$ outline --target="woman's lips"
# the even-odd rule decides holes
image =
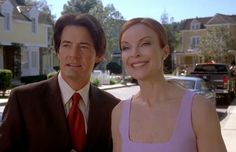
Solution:
[[[143,61],[145,62],[141,62],[133,63],[130,65],[133,67],[139,67],[143,66],[149,62]]]

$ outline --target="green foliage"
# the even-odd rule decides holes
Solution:
[[[172,69],[174,69],[173,65],[172,61],[173,62],[171,55],[172,54],[175,49],[176,51],[178,47],[178,43],[179,45],[181,40],[180,33],[180,31],[179,33],[182,24],[177,22],[174,22],[174,18],[172,17],[169,22],[168,12],[164,12],[161,16],[161,22],[165,29],[168,37],[168,42],[170,54],[166,59],[164,63],[164,72],[167,73],[171,73]]]
[[[94,84],[93,85],[98,87],[100,84],[99,80],[96,78],[91,78],[90,82],[92,83],[90,84]]]
[[[110,78],[110,85],[112,85],[120,83],[122,81],[120,79],[116,79],[112,78],[111,80]]]
[[[71,0],[67,1],[67,4],[64,4],[62,14],[77,12],[80,13],[87,13],[101,1],[98,0]]]
[[[12,73],[12,71],[10,70],[4,69],[0,69],[0,90],[4,92],[8,89],[12,88],[11,87]]]
[[[108,5],[104,7],[102,3],[98,3],[95,7],[90,10],[89,13],[90,14],[96,17],[102,25],[104,29],[106,35],[107,41],[107,50],[105,57],[106,60],[110,62],[111,58],[112,51],[116,50],[118,47],[118,36],[121,26],[124,22],[124,20],[122,16],[119,11],[116,11],[115,7],[111,4]]]
[[[48,74],[47,75],[47,79],[48,79],[56,75],[58,72],[52,72]]]
[[[120,65],[115,62],[111,62],[107,64],[106,69],[110,71],[110,73],[119,74],[121,74],[122,70]]]
[[[28,76],[24,76],[20,78],[21,82],[25,83],[26,84],[40,81],[48,79],[47,78],[47,76],[43,74],[43,75]]]
[[[209,27],[211,28],[207,29],[207,35],[201,38],[199,46],[200,52],[201,50],[201,55],[203,55],[206,59],[207,60],[214,60],[218,62],[224,62],[224,57],[227,53],[228,50],[232,48],[229,47],[233,45],[232,44],[236,43],[236,42],[233,38],[228,27],[223,25],[221,26]]]

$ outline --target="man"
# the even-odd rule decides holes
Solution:
[[[113,108],[119,101],[117,98],[97,88],[90,84],[90,76],[93,69],[102,59],[105,53],[106,42],[104,32],[99,23],[95,18],[90,15],[67,14],[58,19],[54,27],[54,45],[60,64],[60,71],[58,75],[48,80],[23,86],[13,89],[11,93],[3,115],[3,122],[0,128],[0,151],[16,151],[45,152],[49,151],[58,152],[80,151],[87,152],[108,152],[112,151],[111,129],[110,130],[111,116],[111,112]],[[74,104],[75,98],[71,99],[75,93],[79,93],[78,98],[79,104]],[[73,106],[76,112],[72,112]],[[72,121],[76,118],[76,121]]]

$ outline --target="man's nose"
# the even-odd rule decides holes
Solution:
[[[81,51],[79,46],[74,46],[76,47],[72,47],[70,53],[71,51],[71,56],[72,56],[76,57],[81,55],[80,54]]]

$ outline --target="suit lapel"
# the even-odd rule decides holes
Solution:
[[[103,111],[106,111],[105,106],[103,106],[102,96],[99,95],[99,90],[95,87],[91,85],[90,88],[89,94],[90,98],[89,112],[88,127],[87,136],[88,141],[86,142],[90,143],[92,141],[90,140],[96,141],[99,136],[99,135],[102,131],[104,123],[106,123],[106,119],[108,118],[107,113]]]
[[[67,122],[67,118],[66,118],[64,106],[63,104],[62,97],[58,82],[58,77],[56,76],[49,81],[49,89],[48,91],[50,92],[48,96],[48,107],[52,107],[51,112],[51,116],[54,122],[50,122],[53,123],[54,123],[57,128],[60,132],[64,138],[63,140],[68,143],[70,143],[70,137],[69,130]]]

